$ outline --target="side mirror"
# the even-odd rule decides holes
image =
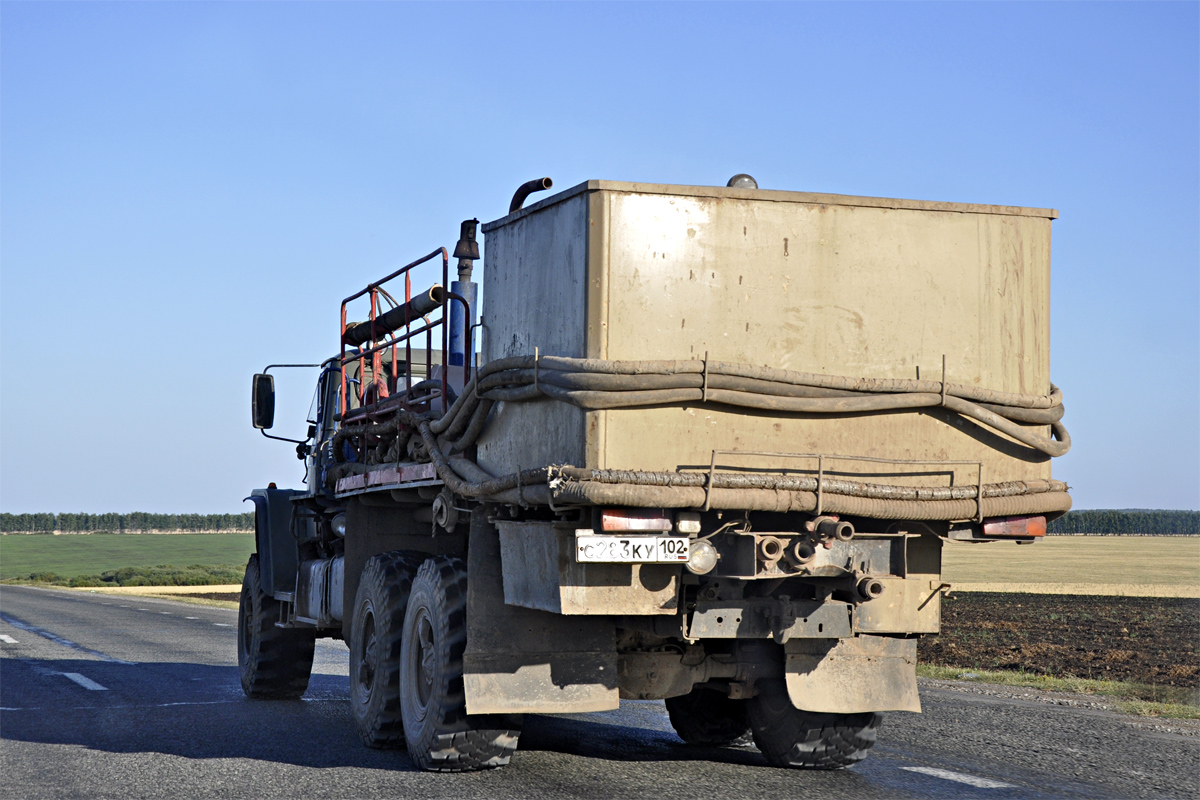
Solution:
[[[252,388],[252,424],[255,429],[270,429],[273,425],[275,405],[274,383],[273,376],[269,374],[254,374]]]

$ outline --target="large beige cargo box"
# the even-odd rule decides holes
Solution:
[[[531,353],[609,359],[708,359],[851,377],[941,379],[944,357],[948,381],[1025,394],[1049,393],[1049,265],[1052,210],[869,198],[791,192],[589,181],[485,225],[484,360]],[[716,450],[980,462],[985,482],[1051,477],[1049,459],[944,410],[841,416],[774,415],[696,406],[589,412],[547,399],[504,407],[479,443],[478,462],[495,475],[555,463],[594,468],[660,470],[708,467]],[[885,477],[892,483],[976,483],[976,465],[915,466],[830,460],[822,466],[827,472]],[[817,468],[814,460],[720,453],[717,462],[736,468]]]

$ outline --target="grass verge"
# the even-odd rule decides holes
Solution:
[[[1034,673],[1014,671],[994,671],[920,664],[917,668],[917,676],[932,679],[1019,687],[1043,691],[1093,695],[1113,698],[1119,710],[1128,714],[1178,719],[1200,719],[1200,692],[1194,689],[1115,681],[1050,676]]]
[[[164,564],[151,567],[125,567],[90,575],[63,576],[53,572],[34,572],[27,575],[4,579],[3,584],[60,586],[75,588],[94,588],[140,586],[195,586],[239,584],[245,572],[242,567],[228,564],[211,565],[195,564],[185,567],[178,567]]]
[[[987,583],[962,582],[951,584],[954,592],[971,593],[1033,594],[1115,597],[1168,598],[1200,599],[1200,583],[1191,585],[1155,584],[1081,583]]]
[[[144,593],[140,592],[133,596],[142,596],[151,598],[168,600],[187,604],[230,609],[238,609],[239,605],[238,601],[217,600],[217,599],[197,597],[189,597],[184,595],[170,594],[157,594],[149,591]]]
[[[123,598],[134,597],[141,597],[164,600],[202,606],[231,609],[237,609],[239,605],[238,601],[218,599],[210,597],[198,597],[175,593],[166,593],[160,590],[164,587],[138,587],[142,590],[123,593],[119,596]],[[85,587],[75,587],[78,591],[85,592],[89,589]]]

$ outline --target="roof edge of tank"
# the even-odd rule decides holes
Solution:
[[[603,191],[636,194],[668,195],[684,197],[726,198],[802,204],[881,208],[885,209],[934,211],[1057,219],[1059,215],[1056,209],[1015,206],[932,201],[762,189],[745,189],[720,186],[697,186],[598,180],[587,180],[498,219],[482,224],[481,229],[485,234],[545,208],[562,202],[585,192]]]

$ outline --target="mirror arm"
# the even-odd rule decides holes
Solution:
[[[297,444],[305,444],[309,440],[296,440],[288,438],[275,436],[266,433],[264,429],[259,429],[263,436],[267,438]]]
[[[262,375],[269,374],[270,369],[275,368],[319,368],[324,364],[271,364],[264,368]],[[260,432],[265,438],[288,442],[295,444],[306,444],[308,440],[296,440],[267,434],[265,428],[259,428]]]

